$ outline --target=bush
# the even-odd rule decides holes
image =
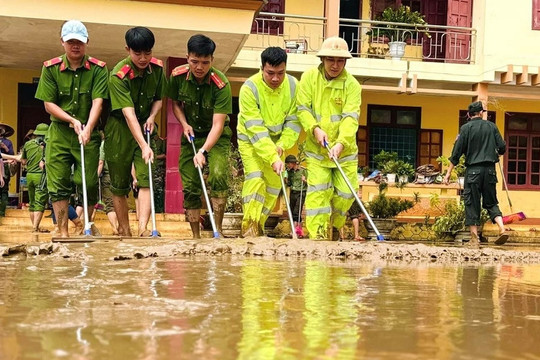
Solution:
[[[367,209],[370,214],[373,218],[387,219],[396,217],[398,214],[411,208],[414,206],[414,202],[409,200],[394,198],[395,197],[387,198],[384,192],[387,187],[387,183],[382,183],[379,187],[379,194],[372,201],[367,204]]]
[[[457,232],[468,230],[465,224],[465,208],[463,200],[458,203],[450,201],[445,204],[445,209],[446,215],[443,215],[436,217],[432,228],[436,235],[442,237],[449,234],[455,236]],[[489,219],[489,216],[486,210],[482,209],[480,220],[482,226]]]

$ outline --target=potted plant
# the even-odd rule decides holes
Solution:
[[[359,168],[358,169],[358,181],[364,181],[364,179],[368,177],[370,173],[370,169],[368,166],[364,166]]]
[[[444,207],[445,215],[437,216],[433,225],[432,226],[432,230],[434,231],[438,238],[442,238],[451,237],[455,239],[466,240],[470,239],[470,235],[469,230],[465,224],[465,208],[463,200],[459,202],[450,201],[446,202]],[[489,216],[486,210],[482,209],[480,220],[481,224],[479,227],[480,230],[484,223],[489,220]]]
[[[409,177],[414,176],[415,172],[414,168],[410,163],[400,160],[399,161],[399,166],[396,172],[396,173],[398,177],[398,181],[403,184],[408,183],[409,179]]]
[[[399,60],[404,55],[406,42],[412,39],[417,40],[419,33],[426,34],[429,38],[429,34],[426,22],[423,15],[416,11],[411,11],[410,7],[401,5],[401,6],[395,9],[391,7],[386,8],[375,20],[391,23],[396,23],[396,25],[390,24],[383,25],[384,27],[377,31],[379,37],[387,36],[390,40],[389,45],[389,54],[392,59]]]
[[[375,163],[375,167],[379,170],[383,170],[386,163],[391,160],[397,161],[398,159],[398,154],[395,152],[388,152],[384,150],[382,150],[376,155],[375,155],[373,159]]]
[[[379,194],[372,199],[366,206],[367,210],[380,233],[387,238],[395,225],[395,218],[398,214],[411,208],[414,206],[414,202],[409,200],[392,197],[387,197],[385,194],[388,185],[383,182],[379,184]],[[368,221],[366,225],[370,232],[369,236],[373,236],[375,234]]]
[[[388,183],[395,183],[396,179],[397,173],[401,166],[400,162],[403,162],[400,160],[389,160],[384,164],[383,169],[383,173],[386,174],[387,179]]]
[[[450,178],[452,180],[457,180],[461,187],[464,188],[464,178],[466,169],[465,162],[465,157],[466,156],[462,155],[459,160],[458,165],[454,166],[453,173]],[[450,165],[450,161],[447,157],[443,156],[439,156],[436,160],[441,165],[441,169]],[[446,169],[441,173],[442,177],[446,176],[447,169]]]

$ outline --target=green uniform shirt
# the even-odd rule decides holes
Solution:
[[[485,163],[495,163],[499,161],[499,155],[505,154],[506,145],[498,129],[495,124],[479,117],[471,119],[469,122],[462,126],[453,148],[452,154],[449,160],[455,165],[459,164],[459,159],[463,153],[466,159],[464,164],[468,166]]]
[[[289,185],[293,191],[305,191],[307,188],[307,183],[303,182],[302,180],[302,176],[304,176],[307,180],[307,174],[306,169],[305,169],[301,167],[299,169],[295,170],[296,169],[288,170],[287,173],[288,173]]]
[[[40,161],[44,158],[44,150],[40,143],[44,140],[41,138],[36,138],[31,140],[27,141],[23,147],[21,159],[26,159],[27,161],[26,165],[27,173],[42,173],[42,169],[39,166]]]
[[[167,94],[173,100],[183,102],[183,109],[188,123],[193,129],[196,134],[200,134],[206,136],[212,128],[214,113],[223,114],[228,114],[232,113],[232,99],[230,83],[223,73],[212,67],[201,84],[196,81],[195,77],[191,72],[188,65],[183,65],[174,69],[170,77]],[[227,116],[225,125],[228,125],[229,120]]]
[[[104,99],[108,98],[107,77],[107,69],[104,62],[85,56],[80,67],[75,70],[70,69],[65,54],[61,56],[45,62],[42,71],[35,97],[45,102],[50,102],[56,104],[71,116],[77,119],[83,124],[87,123],[92,104],[92,100],[100,98]],[[51,115],[50,120],[63,123],[65,122]]]
[[[153,102],[161,100],[165,96],[166,82],[162,66],[158,65],[159,60],[153,58],[148,67],[141,72],[139,72],[128,56],[116,65],[112,71],[109,80],[109,84],[111,103],[111,112],[110,117],[125,120],[124,116],[122,112],[122,108],[133,107],[140,124],[146,122],[151,112]]]

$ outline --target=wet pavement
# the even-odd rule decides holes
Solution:
[[[187,241],[102,241],[84,244],[49,244],[46,237],[33,238],[0,237],[0,247],[5,253],[0,259],[0,359],[359,359],[495,359],[540,359],[540,252],[535,248],[512,247],[472,249],[411,244],[379,243],[331,243],[258,238],[247,241],[242,239]]]

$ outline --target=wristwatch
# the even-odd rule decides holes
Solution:
[[[200,148],[198,152],[201,153],[206,157],[208,155],[208,151],[203,148]]]

